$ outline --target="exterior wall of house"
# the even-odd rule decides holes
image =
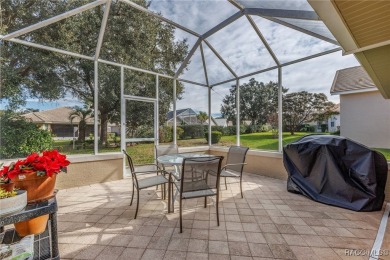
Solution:
[[[50,127],[51,132],[58,138],[72,138],[73,136],[73,128],[78,125],[57,124],[51,124]],[[87,125],[86,130],[86,139],[88,139],[89,135],[94,133],[94,129],[93,125]],[[76,131],[76,136],[77,138],[78,134]]]
[[[331,132],[335,132],[339,130],[340,130],[340,115],[333,115],[328,118],[328,131]]]
[[[340,117],[341,121],[340,125],[341,135],[363,144],[369,147],[382,148],[390,148],[390,101],[383,98],[379,91],[374,91],[370,92],[340,95]]]

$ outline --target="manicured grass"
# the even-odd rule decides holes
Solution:
[[[274,151],[278,151],[278,138],[273,136],[272,132],[264,132],[262,133],[244,134],[240,136],[241,145],[247,146],[251,149]],[[154,143],[142,143],[126,147],[127,152],[132,156],[135,164],[139,164],[152,163],[154,160]],[[85,149],[75,149],[74,151],[70,141],[55,141],[54,147],[66,154],[93,154],[93,148],[89,147]],[[204,137],[199,139],[178,140],[178,147],[203,146],[208,145]],[[283,145],[293,142],[310,133],[297,132],[293,136],[289,133],[285,132],[283,135]],[[236,136],[223,136],[218,144],[222,146],[230,146],[236,144]],[[120,152],[120,147],[108,147],[99,149],[99,152],[103,153],[108,152]],[[390,149],[373,148],[382,153],[390,161]]]
[[[271,150],[278,150],[278,137],[273,135],[271,132],[261,132],[263,133],[244,134],[240,136],[241,145],[249,147],[250,149]],[[283,133],[283,145],[290,143],[297,140],[303,136],[307,135],[309,133],[303,133],[299,132],[294,134],[293,136],[289,133],[285,132],[287,133]],[[236,136],[223,136],[220,143],[224,146],[236,145]]]

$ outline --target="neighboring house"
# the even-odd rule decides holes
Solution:
[[[334,80],[330,93],[333,95],[340,95],[340,129],[341,135],[361,143],[369,147],[382,148],[390,148],[390,100],[383,99],[383,97],[366,72],[362,67],[358,66],[337,71]]]
[[[37,112],[33,112],[22,115],[24,117],[29,121],[37,125],[41,129],[50,131],[53,134],[58,138],[72,138],[73,136],[74,127],[78,127],[79,119],[75,118],[71,124],[69,118],[69,114],[74,110],[69,107],[60,107],[54,109]],[[86,138],[91,132],[93,135],[93,129],[94,119],[90,117],[87,121]],[[74,136],[78,136],[78,132],[76,132]]]
[[[332,110],[336,113],[329,117],[327,121],[328,127],[328,132],[334,133],[332,132],[340,131],[340,104],[336,104],[335,108]]]
[[[185,108],[187,109],[180,109],[176,111],[176,115],[177,123],[178,126],[185,124],[185,125],[189,125],[200,124],[200,122],[198,122],[197,115],[197,114],[194,110],[190,108]],[[167,119],[166,124],[170,126],[172,126],[174,117],[173,116],[173,111],[169,111],[167,114]]]
[[[219,126],[226,127],[227,125],[227,120],[223,118],[217,118],[211,117],[211,126]],[[204,125],[208,125],[209,124],[209,120],[207,119],[204,123]]]
[[[192,109],[191,108],[187,108],[185,109],[180,109],[176,111],[177,124],[178,126],[183,125],[193,125],[200,124],[200,122],[197,117],[197,113]],[[216,118],[211,117],[211,125],[214,126],[227,126],[227,120],[222,118],[214,119]],[[167,119],[166,123],[169,127],[173,125],[173,111],[169,111],[166,117]],[[208,119],[202,124],[207,125],[208,125],[209,120]]]

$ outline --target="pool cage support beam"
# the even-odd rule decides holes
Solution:
[[[283,113],[282,100],[283,96],[282,77],[282,67],[279,67],[278,70],[278,151],[282,153],[283,149]]]
[[[211,88],[209,85],[208,90],[208,118],[209,116],[208,121],[208,145],[211,146],[212,144],[212,136],[211,129],[212,131],[211,123],[212,119],[211,121]]]
[[[240,146],[240,84],[239,86],[240,82],[238,78],[236,81],[236,145],[239,146]]]
[[[124,150],[126,150],[126,117],[126,101],[124,97],[124,68],[122,65],[121,70],[120,90],[121,96],[121,106],[120,117],[121,121],[120,125],[121,137],[121,151]]]
[[[24,28],[8,34],[4,36],[3,35],[3,40],[8,40],[19,37],[20,36],[44,27],[70,17],[74,16],[87,10],[89,10],[98,6],[106,3],[108,1],[106,0],[99,0],[82,6],[61,14],[45,20]]]
[[[154,129],[155,145],[159,145],[159,77],[160,76],[156,75],[156,87],[155,85],[156,91],[156,102],[154,110],[155,116]]]
[[[99,127],[99,121],[98,102],[98,62],[96,59],[94,62],[94,154],[97,155],[98,153]]]
[[[97,60],[99,58],[104,36],[106,29],[107,22],[110,10],[111,2],[111,0],[107,0],[105,5],[105,9],[102,20],[101,25],[100,31],[99,33],[98,40],[95,52],[95,60]]]
[[[173,139],[174,145],[177,145],[177,132],[176,127],[177,129],[176,106],[176,93],[177,89],[176,84],[176,80],[174,77],[173,84],[173,117]]]

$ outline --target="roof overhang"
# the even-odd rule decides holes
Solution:
[[[344,51],[344,55],[353,54],[364,68],[380,91],[384,98],[389,99],[390,95],[390,32],[387,25],[390,24],[390,1],[357,0],[353,1],[339,0],[307,0],[341,45]]]

